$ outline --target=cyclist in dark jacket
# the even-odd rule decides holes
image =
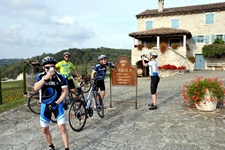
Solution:
[[[60,130],[62,135],[63,143],[64,141],[65,150],[69,150],[68,145],[68,135],[67,130],[65,125],[66,121],[66,115],[65,117],[62,101],[67,97],[68,93],[68,88],[66,83],[66,79],[60,74],[56,72],[55,68],[56,60],[52,57],[46,57],[41,61],[44,71],[45,72],[39,73],[36,77],[36,82],[34,85],[34,90],[37,91],[41,92],[42,97],[40,117],[40,124],[42,128],[42,131],[47,142],[49,146],[49,150],[53,150],[55,149],[53,144],[52,142],[52,138],[49,129],[50,120],[53,113],[57,121]]]
[[[91,76],[92,79],[94,79],[94,77],[97,77],[97,83],[96,87],[99,88],[100,88],[101,94],[100,92],[102,100],[104,99],[105,95],[105,85],[104,80],[106,75],[107,67],[107,66],[111,66],[111,63],[107,61],[106,57],[107,58],[105,55],[100,55],[98,58],[99,64],[96,64],[93,69]]]

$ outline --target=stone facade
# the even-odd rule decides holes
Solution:
[[[177,8],[173,8],[165,9],[165,11],[147,10],[137,15],[137,33],[140,33],[144,31],[149,31],[146,28],[146,22],[152,21],[152,30],[156,29],[165,28],[171,28],[171,19],[179,19],[179,24],[177,30],[181,30],[180,29],[189,31],[191,34],[191,38],[186,35],[178,35],[172,32],[170,36],[167,35],[163,36],[162,34],[158,35],[149,35],[143,34],[143,37],[139,36],[133,37],[134,39],[132,51],[131,62],[132,65],[136,65],[140,68],[142,68],[140,63],[141,59],[140,56],[144,53],[149,54],[149,52],[154,51],[159,54],[158,60],[160,65],[169,64],[179,66],[186,66],[188,70],[192,70],[195,68],[195,64],[191,63],[188,59],[189,55],[190,56],[202,55],[202,47],[207,44],[212,44],[213,40],[213,36],[216,37],[219,35],[222,35],[221,39],[225,40],[225,26],[224,22],[225,14],[225,2],[221,3],[211,4],[207,4],[200,6],[190,6]],[[209,69],[211,67],[206,64],[209,63],[214,64],[219,62],[220,66],[225,65],[225,60],[216,58],[204,59],[205,63],[205,69]],[[180,46],[177,50],[171,52],[171,41],[174,39],[178,39]],[[166,53],[162,54],[160,51],[159,44],[163,42],[168,44],[168,49]],[[207,14],[214,14],[214,23],[210,24],[205,23]],[[146,46],[150,40],[152,45],[153,43],[153,48],[149,50]],[[142,44],[145,46],[142,50],[138,50],[137,47],[138,44]],[[199,42],[196,38],[200,38],[201,35],[203,38],[203,42]],[[176,11],[176,9],[181,11],[173,14],[166,13]],[[208,9],[201,11],[200,8],[204,8],[207,7]],[[190,8],[190,12],[182,12],[182,10],[189,10]],[[159,1],[159,5],[165,1]],[[147,14],[148,11],[151,13]],[[217,10],[217,5],[219,6]],[[213,11],[210,10],[211,7]]]
[[[220,34],[225,35],[225,26],[224,21],[225,15],[225,11],[219,11],[217,12],[213,12],[215,15],[215,24],[211,25],[205,25],[204,23],[205,15],[206,13],[197,14],[193,14],[177,15],[171,16],[153,17],[143,18],[137,19],[137,31],[141,31],[146,30],[146,21],[153,21],[154,23],[154,28],[167,27],[171,27],[171,19],[179,19],[180,21],[179,28],[181,29],[185,29],[191,32],[192,36],[196,36],[201,35],[206,36],[204,35],[209,35],[209,44],[213,43],[212,42],[212,38],[211,40],[212,35],[216,35]],[[193,38],[187,40],[187,43],[194,52],[194,54],[201,54],[201,51],[202,47],[207,43],[198,43],[194,44],[193,42]]]

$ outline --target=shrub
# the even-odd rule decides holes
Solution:
[[[152,49],[153,47],[153,45],[152,44],[148,44],[145,46],[149,49]]]
[[[138,44],[137,47],[138,50],[142,50],[144,46],[143,44]]]
[[[164,54],[168,47],[168,45],[164,42],[160,44],[160,49],[161,53],[163,53]]]
[[[178,43],[173,43],[171,46],[174,50],[179,49],[177,48],[181,45]]]
[[[176,69],[181,70],[185,70],[187,68],[184,66],[180,66]]]
[[[195,57],[194,56],[190,56],[189,58],[188,56],[188,60],[192,62],[193,63],[195,63]]]
[[[204,45],[202,49],[202,53],[203,57],[211,57],[224,54],[225,52],[225,44],[221,44],[215,43],[216,44]]]
[[[178,67],[174,65],[166,64],[167,65],[158,66],[158,69],[161,70],[161,69],[164,70],[184,70],[187,68],[184,66],[180,66]]]
[[[212,96],[210,99],[212,102],[214,98],[217,98],[218,103],[219,102],[223,102],[223,99],[225,90],[222,84],[222,81],[220,81],[219,82],[218,77],[214,78],[207,78],[199,77],[195,76],[195,79],[192,81],[183,85],[182,95],[185,100],[183,101],[186,103],[190,106],[192,106],[195,104],[200,105],[200,103],[203,99],[207,89],[212,95]]]

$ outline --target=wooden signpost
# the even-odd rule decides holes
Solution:
[[[116,65],[117,70],[111,70],[111,74],[110,91],[110,106],[112,109],[112,100],[111,85],[114,86],[136,86],[136,98],[134,104],[135,102],[135,109],[137,109],[137,71],[136,67],[130,65],[130,61],[127,57],[123,56],[122,56],[118,58]]]

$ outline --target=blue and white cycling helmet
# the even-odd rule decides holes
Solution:
[[[157,53],[153,51],[154,52],[150,52],[150,56],[154,57],[152,58],[157,58],[158,56],[158,54]]]
[[[45,57],[43,60],[42,58],[41,65],[43,66],[47,64],[54,64],[54,66],[57,62],[53,57],[49,56]]]
[[[104,59],[107,58],[106,55],[100,55],[98,58],[98,60]]]

